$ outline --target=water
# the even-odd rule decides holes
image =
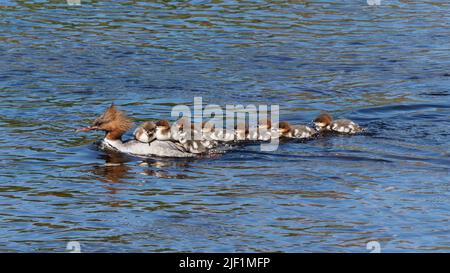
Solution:
[[[385,252],[446,251],[450,249],[449,211],[450,127],[450,54],[450,7],[447,0],[406,1],[384,0],[380,6],[370,6],[364,1],[82,1],[82,6],[68,6],[65,1],[2,1],[0,19],[0,130],[0,251],[65,252],[68,241],[79,241],[83,252],[119,252],[202,251],[366,252],[366,242],[378,241]],[[94,143],[102,134],[76,134],[73,129],[88,124],[113,101],[136,121],[170,117],[171,106],[181,103],[192,104],[194,96],[202,96],[205,104],[280,104],[282,120],[306,124],[323,109],[341,117],[351,118],[370,130],[364,135],[324,137],[309,141],[283,143],[276,152],[261,152],[258,145],[245,147],[219,157],[187,160],[151,159],[143,163],[141,159],[105,153],[97,149]]]

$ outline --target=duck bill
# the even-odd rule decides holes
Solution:
[[[81,128],[76,130],[76,132],[88,132],[93,130],[97,130],[99,128],[96,126],[88,126],[90,127]]]

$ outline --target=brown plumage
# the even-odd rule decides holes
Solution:
[[[122,135],[133,126],[132,122],[123,112],[119,110],[112,104],[104,113],[93,122],[91,126],[76,131],[83,132],[94,130],[101,130],[106,132],[106,138],[112,140],[121,139]]]
[[[332,123],[333,119],[331,115],[327,113],[322,113],[313,120],[314,123],[319,127],[326,127],[330,125]]]
[[[213,132],[215,128],[215,124],[210,122],[202,122],[202,128],[204,132]]]
[[[280,122],[278,128],[279,126],[280,133],[284,135],[285,134],[286,134],[290,131],[291,127],[290,123],[285,121],[281,121],[283,122]]]
[[[184,116],[182,117],[175,122],[175,127],[179,129],[181,131],[186,128],[187,129],[189,125],[190,124],[191,124],[190,120],[191,119],[185,116]]]
[[[156,124],[157,127],[164,127],[162,128],[166,129],[170,128],[170,125],[168,121],[166,120],[159,120]]]
[[[142,123],[140,127],[141,127],[145,130],[149,132],[155,130],[156,126],[156,124],[152,121],[147,121],[143,123]]]
[[[366,130],[354,122],[348,119],[340,119],[334,120],[330,114],[326,113],[321,113],[318,117],[313,120],[317,130],[320,131],[332,131],[340,133],[349,134],[353,134],[362,132]]]

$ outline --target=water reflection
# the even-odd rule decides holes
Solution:
[[[117,183],[121,182],[124,178],[126,178],[128,173],[130,169],[126,164],[118,163],[107,163],[103,166],[95,166],[92,171],[93,175],[99,176],[100,181],[108,183]]]
[[[177,159],[159,158],[161,159],[148,158],[144,159],[140,158],[135,158],[133,161],[133,157],[123,154],[110,151],[106,151],[99,157],[106,162],[102,165],[98,165],[94,166],[91,172],[96,176],[98,176],[100,181],[107,183],[119,183],[131,178],[136,173],[143,176],[151,176],[156,178],[175,179],[194,179],[196,177],[178,173],[171,174],[171,169],[190,169],[191,167],[189,163],[193,159]],[[138,165],[140,171],[136,172],[136,169],[130,167],[128,163]]]

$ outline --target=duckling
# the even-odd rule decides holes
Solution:
[[[161,120],[156,123],[156,131],[155,135],[158,140],[162,140],[166,141],[167,140],[171,140],[171,131],[169,122],[166,120]]]
[[[215,129],[215,124],[207,122],[203,122],[202,125],[202,137],[201,135],[202,141],[202,145],[209,149],[214,148],[216,145],[217,147],[217,141],[215,141],[212,137],[214,133]]]
[[[354,122],[350,120],[346,119],[340,119],[334,120],[330,114],[326,113],[323,113],[316,117],[313,121],[317,131],[332,131],[340,133],[351,134],[359,133],[365,130]]]
[[[210,135],[211,139],[212,139],[219,142],[230,142],[235,140],[235,130],[228,128],[214,128],[214,132]]]
[[[238,125],[237,123],[234,133],[236,142],[237,141],[243,141],[249,139],[249,129],[247,125],[248,124],[243,123],[239,123]]]
[[[290,129],[291,127],[292,126],[288,123],[290,122],[283,121],[279,123],[278,128],[279,136],[282,137],[292,137],[292,133]]]
[[[299,139],[310,138],[315,135],[318,132],[312,128],[309,127],[304,125],[292,125],[288,122],[284,121],[279,123],[279,135],[284,137],[291,138],[297,138]]]
[[[258,133],[257,138],[258,140],[267,141],[271,139],[272,137],[272,123],[271,119],[263,119],[258,126]]]
[[[292,135],[292,138],[296,138],[301,139],[310,138],[317,134],[317,131],[314,129],[310,127],[303,125],[292,125],[290,130]]]
[[[182,144],[184,148],[188,151],[192,153],[203,153],[207,152],[207,148],[203,143],[203,139],[202,141],[201,135],[195,128],[194,124],[190,122],[190,119],[186,117],[183,117],[178,120],[175,123],[171,128],[171,134],[172,140],[176,141]]]
[[[196,154],[203,153],[204,153],[208,151],[208,147],[206,147],[204,146],[202,141],[183,138],[180,141],[180,142],[186,150],[192,153],[198,153]]]
[[[152,121],[148,121],[143,123],[138,127],[137,127],[133,134],[136,140],[144,143],[148,143],[152,141],[156,138],[155,133],[156,128],[156,124]]]
[[[171,133],[172,139],[176,141],[180,141],[182,139],[187,139],[187,129],[190,125],[191,123],[189,118],[184,116],[183,116],[174,123],[172,127],[171,125]]]

